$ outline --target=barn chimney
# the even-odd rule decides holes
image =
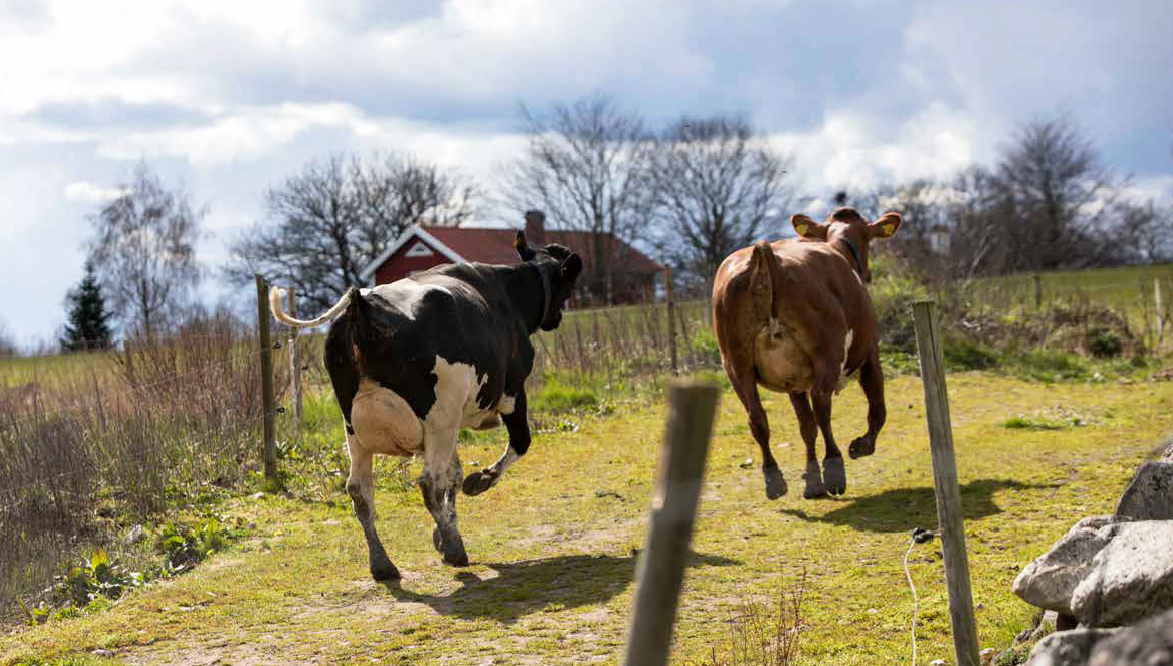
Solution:
[[[528,242],[533,245],[545,245],[545,239],[544,235],[545,231],[545,216],[543,212],[536,210],[530,210],[525,213],[525,234]]]

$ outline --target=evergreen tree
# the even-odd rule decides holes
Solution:
[[[110,314],[106,309],[105,301],[95,275],[93,263],[87,260],[85,267],[85,275],[79,285],[68,293],[66,301],[69,309],[68,318],[61,341],[62,348],[66,351],[83,351],[105,349],[112,347],[111,334],[109,324]]]

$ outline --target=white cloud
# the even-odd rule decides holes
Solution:
[[[963,167],[989,158],[989,146],[976,122],[967,114],[933,102],[917,115],[893,126],[859,111],[842,109],[831,112],[821,125],[812,132],[775,134],[770,139],[775,146],[794,155],[796,179],[805,192],[821,193],[830,188],[845,188],[850,192],[866,191],[885,183],[906,182],[914,179],[947,177]]]
[[[79,181],[68,184],[64,189],[64,195],[71,200],[94,203],[102,203],[116,198],[122,195],[124,191],[119,188],[107,188],[84,181]]]

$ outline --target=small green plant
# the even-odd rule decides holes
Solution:
[[[56,576],[47,599],[42,599],[34,606],[30,606],[21,601],[17,601],[29,624],[38,624],[51,620],[78,616],[83,609],[107,607],[109,600],[118,600],[127,589],[145,584],[147,578],[139,572],[129,572],[123,567],[112,562],[104,550],[96,550],[77,564],[68,568],[64,574]]]
[[[706,364],[717,365],[721,364],[721,358],[719,345],[715,334],[711,329],[706,326],[698,329],[691,337],[688,341],[689,347],[694,354]]]
[[[1062,430],[1067,427],[1065,424],[1052,421],[1042,420],[1034,420],[1018,416],[1007,420],[1003,423],[1003,427],[1010,429],[1039,431]]]
[[[218,516],[210,516],[189,525],[167,522],[157,528],[154,534],[155,551],[166,557],[166,563],[170,573],[178,573],[186,570],[227,546],[230,531]]]
[[[992,368],[998,365],[998,357],[993,351],[976,341],[969,338],[958,336],[947,336],[942,350],[946,366],[952,370],[976,370]]]
[[[536,411],[547,413],[561,413],[573,411],[578,409],[595,407],[600,402],[595,390],[587,386],[580,386],[564,383],[556,376],[548,376],[545,383],[530,399],[530,407]]]
[[[1082,380],[1091,378],[1093,373],[1086,360],[1073,354],[1052,350],[1038,349],[1023,354],[1016,359],[1016,366],[1020,373],[1028,378],[1039,381],[1054,382],[1065,380]]]
[[[1097,327],[1090,330],[1087,335],[1087,341],[1088,351],[1097,358],[1112,358],[1122,355],[1124,348],[1124,342],[1117,331],[1106,327]]]

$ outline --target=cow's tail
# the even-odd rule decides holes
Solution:
[[[302,328],[314,327],[331,321],[338,317],[348,306],[353,295],[359,294],[357,288],[351,288],[342,296],[336,304],[316,318],[308,320],[294,318],[284,311],[283,304],[283,289],[275,286],[270,288],[269,297],[271,311],[277,320],[291,327]]]
[[[761,241],[754,246],[752,253],[750,265],[750,280],[749,291],[757,321],[766,322],[772,322],[776,317],[776,305],[774,295],[774,286],[781,277],[781,269],[780,262],[767,241]]]

